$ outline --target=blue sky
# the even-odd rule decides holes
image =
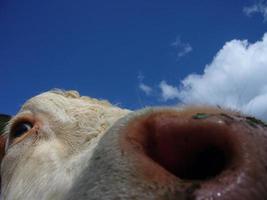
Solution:
[[[1,74],[0,83],[1,87],[0,112],[11,114],[15,114],[24,101],[37,94],[53,88],[74,89],[85,95],[108,100],[125,108],[136,109],[151,105],[168,105],[180,102],[190,102],[193,95],[194,81],[190,75],[198,73],[205,88],[210,88],[203,83],[208,68],[215,69],[217,65],[231,66],[237,67],[238,74],[242,68],[239,64],[243,59],[243,54],[234,58],[227,56],[225,52],[229,50],[234,56],[239,46],[249,51],[249,44],[254,52],[253,45],[260,41],[260,49],[266,47],[263,37],[267,27],[267,3],[263,1],[246,0],[224,1],[205,0],[201,1],[185,0],[172,0],[168,1],[150,0],[118,0],[110,1],[106,0],[92,1],[49,0],[45,1],[31,0],[26,1],[14,0],[2,0],[0,4],[0,70]],[[231,103],[228,105],[243,106],[250,103],[253,98],[259,94],[251,92],[251,96],[236,104],[236,97],[231,96],[223,102],[234,100],[235,104]],[[265,96],[267,83],[257,83],[253,85],[262,84],[261,90]],[[259,63],[261,70],[267,68],[267,60]],[[243,99],[246,87],[235,88],[240,91]],[[226,87],[235,87],[242,83],[223,87],[220,91],[226,91]],[[209,104],[222,104],[208,99]],[[254,68],[250,68],[248,72],[255,69],[254,64],[249,64]],[[256,80],[259,75],[255,74],[254,78],[249,81]],[[240,75],[240,80],[247,80]],[[248,44],[244,44],[244,40],[248,40]],[[232,69],[230,74],[236,72]],[[257,51],[260,55],[263,51]]]

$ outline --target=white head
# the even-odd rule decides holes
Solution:
[[[18,114],[12,118],[6,129],[7,142],[6,143],[6,154],[2,162],[2,192],[3,198],[12,200],[21,199],[61,199],[67,191],[71,188],[75,178],[88,164],[92,150],[100,138],[113,123],[131,111],[121,109],[105,101],[101,101],[87,97],[80,97],[78,93],[74,91],[65,92],[61,91],[50,91],[37,96],[27,101],[22,107]]]

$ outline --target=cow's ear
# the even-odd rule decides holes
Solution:
[[[4,130],[8,122],[11,118],[11,116],[9,115],[4,114],[0,114],[0,166],[5,153],[5,149],[6,137],[2,134],[4,134]],[[1,190],[1,175],[0,177],[0,192]]]
[[[4,132],[5,127],[10,119],[11,119],[11,116],[9,115],[4,114],[0,114],[0,134],[1,136]]]
[[[0,114],[0,165],[5,152],[5,147],[6,137],[3,135],[4,131],[5,128],[8,122],[11,118],[11,116],[9,115],[4,114]]]

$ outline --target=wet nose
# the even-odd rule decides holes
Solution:
[[[131,132],[131,139],[135,138],[135,141],[139,143],[142,147],[145,155],[172,174],[179,178],[186,180],[204,180],[211,179],[222,173],[227,168],[239,159],[239,156],[236,147],[236,141],[233,135],[227,126],[217,123],[198,122],[193,120],[187,122],[181,120],[175,116],[165,113],[160,115],[152,116],[146,120],[137,125],[142,130],[138,131],[135,130]]]
[[[210,199],[225,199],[230,200],[245,199],[254,200],[267,199],[267,183],[266,168],[267,170],[266,126],[263,122],[252,117],[247,117],[234,113],[198,111],[191,110],[187,111],[162,110],[139,116],[130,121],[121,131],[120,141],[123,151],[137,163],[133,164],[136,168],[144,181],[154,183],[158,183],[162,188],[169,187],[168,191],[169,199],[173,199],[178,190],[181,199],[195,199],[199,200]]]

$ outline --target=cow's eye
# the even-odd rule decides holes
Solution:
[[[13,138],[16,138],[21,136],[25,133],[26,133],[32,129],[33,125],[29,122],[21,122],[17,124],[16,124],[14,128],[12,129],[11,134]]]

